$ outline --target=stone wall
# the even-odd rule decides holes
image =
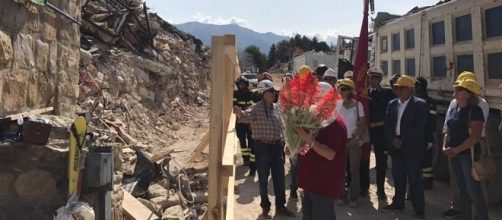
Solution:
[[[68,186],[67,175],[67,169],[68,151],[63,149],[57,145],[39,146],[21,143],[2,143],[0,146],[0,220],[19,219],[51,219],[56,209],[62,206],[66,203]]]
[[[78,76],[80,37],[79,26],[47,7],[30,4],[28,0],[0,0],[0,115],[19,112],[26,110],[52,106],[57,114],[72,114],[76,105],[79,90],[78,85]],[[80,0],[51,0],[50,3],[74,17],[80,18]]]

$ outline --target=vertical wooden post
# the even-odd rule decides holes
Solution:
[[[208,212],[206,216],[208,220],[219,219],[233,219],[233,212],[234,194],[233,190],[235,165],[233,159],[235,152],[235,145],[231,140],[233,136],[227,136],[228,131],[234,130],[235,120],[235,116],[231,118],[233,103],[233,99],[234,81],[240,73],[237,60],[235,35],[227,35],[225,36],[212,36],[212,43],[211,96],[210,126],[209,137],[209,171]]]
[[[224,132],[223,115],[223,99],[222,95],[224,92],[223,82],[225,82],[225,73],[224,38],[212,36],[212,47],[211,54],[212,58],[211,81],[211,98],[210,121],[209,153],[209,171],[208,175],[209,179],[208,190],[208,214],[207,216],[209,220],[218,220],[223,218],[223,202],[220,196],[221,195],[220,170],[219,168],[222,160],[222,149],[223,145],[222,136]]]

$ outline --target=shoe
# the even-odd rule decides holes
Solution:
[[[416,212],[414,216],[415,218],[420,219],[425,219],[425,215],[423,211],[421,212]]]
[[[450,208],[449,210],[445,211],[442,215],[443,218],[446,219],[453,219],[457,218],[461,216],[461,212],[458,211],[454,209]]]
[[[402,207],[398,207],[392,204],[387,206],[382,208],[383,211],[393,212],[396,211],[400,211],[404,210],[404,207],[400,208]]]
[[[249,176],[251,177],[255,177],[256,175],[256,170],[253,169],[249,171]]]
[[[264,219],[272,219],[272,216],[270,214],[270,208],[263,208],[262,211],[262,215]]]
[[[345,206],[346,204],[346,199],[344,198],[340,198],[340,200],[339,198],[337,202],[338,206]]]
[[[297,200],[298,200],[298,196],[297,191],[293,191],[293,189],[290,193],[290,199]]]
[[[387,199],[387,197],[385,193],[377,193],[378,197],[379,200],[386,201]]]
[[[358,203],[357,199],[355,199],[351,201],[350,204],[350,208],[357,208],[358,207]]]
[[[296,213],[295,213],[287,208],[285,207],[283,208],[281,208],[276,211],[276,215],[279,215],[289,217],[296,217]]]

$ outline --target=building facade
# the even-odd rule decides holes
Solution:
[[[425,77],[430,83],[431,94],[434,98],[445,101],[451,99],[451,86],[458,74],[464,71],[471,71],[475,73],[483,89],[483,94],[489,102],[492,108],[498,108],[502,106],[502,1],[486,0],[456,0],[427,8],[423,10],[394,19],[374,28],[375,32],[373,40],[375,48],[374,55],[374,64],[380,66],[389,77],[397,73],[401,74],[418,75]]]

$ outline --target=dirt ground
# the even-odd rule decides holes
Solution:
[[[336,211],[337,219],[346,220],[388,219],[397,220],[402,220],[415,219],[412,214],[414,214],[411,202],[406,202],[406,209],[400,213],[389,213],[381,211],[380,207],[385,207],[388,203],[382,203],[377,198],[375,180],[375,161],[374,154],[372,154],[370,168],[371,181],[369,198],[360,198],[358,208],[354,209],[347,207],[336,207]],[[248,170],[245,166],[239,165],[236,170],[236,185],[235,220],[247,220],[264,219],[259,215],[261,214],[259,190],[257,177],[253,178],[247,176]],[[426,219],[441,219],[441,213],[448,208],[449,189],[449,185],[447,181],[435,181],[434,189],[425,192],[426,200]],[[297,212],[298,216],[295,218],[273,217],[278,220],[283,219],[302,219],[301,208],[301,200],[297,201],[289,199],[289,182],[290,178],[289,171],[289,163],[286,161],[286,191],[287,207]],[[490,206],[490,219],[502,219],[502,203]],[[388,171],[385,189],[388,197],[389,204],[394,193],[392,185],[392,180],[390,170]],[[271,180],[269,183],[269,195],[270,201],[274,204],[273,190]],[[241,164],[242,159],[238,157],[238,164]],[[274,207],[270,213],[274,214]]]

